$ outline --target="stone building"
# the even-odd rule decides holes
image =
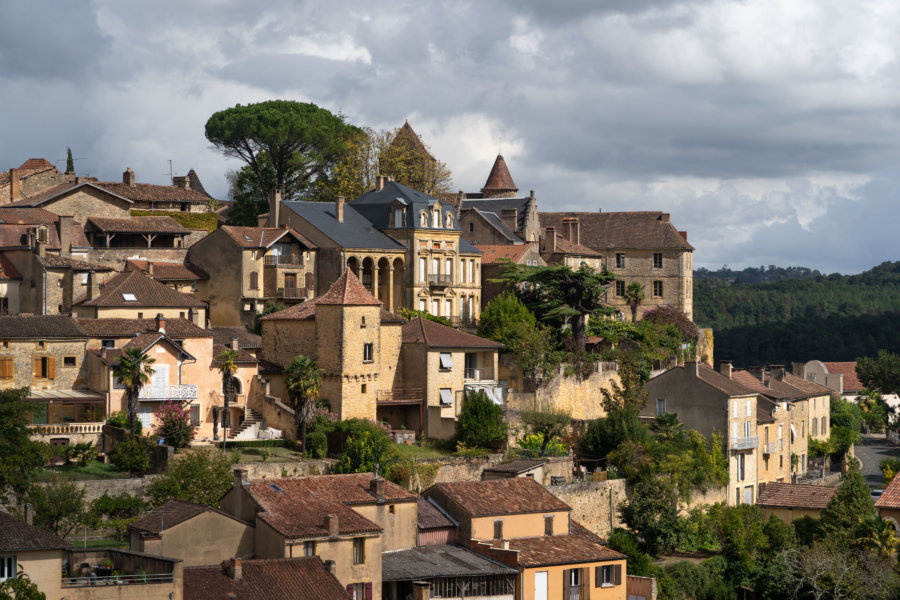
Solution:
[[[316,276],[318,249],[314,243],[294,229],[286,227],[245,227],[223,226],[191,247],[188,256],[189,263],[209,274],[208,283],[198,296],[207,302],[210,308],[210,323],[214,326],[252,325],[256,316],[262,312],[267,303],[295,304],[315,297],[317,288]]]
[[[481,276],[482,286],[482,309],[493,299],[505,290],[505,284],[494,281],[501,277],[505,268],[508,263],[530,266],[547,266],[540,253],[538,243],[527,242],[522,244],[504,245],[480,245],[475,247],[483,253],[481,262],[482,270]]]
[[[42,190],[74,179],[74,173],[61,173],[54,165],[44,158],[32,158],[27,160],[19,167],[10,169],[0,174],[0,204],[8,204],[28,197],[37,193]]]
[[[89,277],[85,300],[75,303],[73,310],[75,316],[83,318],[124,318],[141,319],[161,314],[166,318],[174,318],[187,319],[201,327],[207,326],[207,305],[191,294],[180,293],[157,281],[139,270],[115,274],[102,287]]]
[[[129,259],[125,265],[125,271],[141,271],[156,280],[170,287],[177,292],[197,294],[201,298],[207,297],[208,293],[207,289],[210,276],[198,267],[185,262],[173,261],[153,261]]]
[[[524,242],[537,242],[540,235],[540,224],[537,209],[537,202],[533,191],[526,197],[518,197],[518,191],[502,155],[498,155],[483,188],[477,193],[461,193],[458,201],[459,219],[463,238],[475,245],[494,245],[517,244]]]
[[[610,290],[607,300],[623,314],[627,314],[629,309],[624,297],[628,285],[636,281],[645,288],[645,298],[639,310],[638,316],[651,309],[665,305],[674,306],[692,319],[692,247],[687,241],[687,232],[677,231],[672,224],[668,213],[656,212],[608,212],[540,212],[540,224],[546,229],[553,228],[571,242],[585,246],[600,253],[600,268],[605,267],[619,278]]]
[[[544,229],[540,241],[540,255],[547,265],[565,265],[576,271],[583,263],[596,271],[600,271],[603,267],[602,260],[603,254],[597,251],[582,245],[578,241],[577,227],[564,226],[565,234],[558,233],[555,228],[551,226]],[[567,221],[563,225],[570,225]]]
[[[822,510],[826,508],[837,491],[837,487],[788,483],[761,483],[759,497],[756,505],[760,507],[764,519],[773,515],[790,525],[794,521],[803,517],[820,518]]]

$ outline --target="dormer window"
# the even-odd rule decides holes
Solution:
[[[441,214],[439,209],[437,209],[433,211],[433,226],[436,228],[440,228],[440,225],[441,221],[440,216]]]
[[[402,228],[404,225],[404,216],[405,210],[401,207],[393,207],[392,218],[392,226],[395,228]]]
[[[420,226],[423,227],[428,227],[428,219],[427,212],[423,211],[422,210],[420,217]]]

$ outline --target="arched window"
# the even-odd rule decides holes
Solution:
[[[420,217],[420,226],[423,227],[428,227],[428,219],[427,212],[423,211],[422,210]]]
[[[249,288],[252,290],[258,290],[258,272],[254,271],[250,273],[249,284]]]
[[[242,395],[242,382],[237,376],[233,376],[229,378],[229,384],[234,395]],[[228,392],[225,382],[223,380],[222,387],[222,391],[224,397]]]

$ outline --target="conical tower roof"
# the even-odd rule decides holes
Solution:
[[[314,301],[318,305],[370,306],[380,306],[382,303],[373,296],[360,282],[348,267],[344,272],[332,286],[327,293]]]
[[[507,192],[516,193],[518,189],[513,180],[504,159],[502,155],[498,155],[485,184],[481,191],[484,192]]]

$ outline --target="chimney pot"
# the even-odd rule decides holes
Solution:
[[[232,338],[231,343],[231,349],[235,351],[239,351],[239,342],[238,338],[234,337],[236,338]]]
[[[509,550],[510,547],[508,539],[503,539],[501,542],[501,548],[504,550]]]
[[[232,558],[229,562],[229,574],[236,583],[242,581],[242,560],[238,558]]]
[[[685,368],[691,372],[694,377],[699,377],[699,362],[695,359],[689,361],[685,361]]]
[[[152,261],[148,261],[147,270],[148,274],[152,277],[154,276],[154,264]]]
[[[24,506],[24,514],[25,522],[29,525],[33,525],[33,505],[30,503],[26,503]]]
[[[338,221],[342,223],[344,220],[344,205],[345,197],[341,195],[336,197],[335,207],[336,217]]]
[[[335,514],[327,514],[325,517],[325,528],[327,529],[329,536],[335,537],[339,535],[339,525],[338,516]]]
[[[385,183],[385,179],[387,179],[383,176],[379,175],[377,176],[376,177],[376,191],[380,191],[384,189]]]

